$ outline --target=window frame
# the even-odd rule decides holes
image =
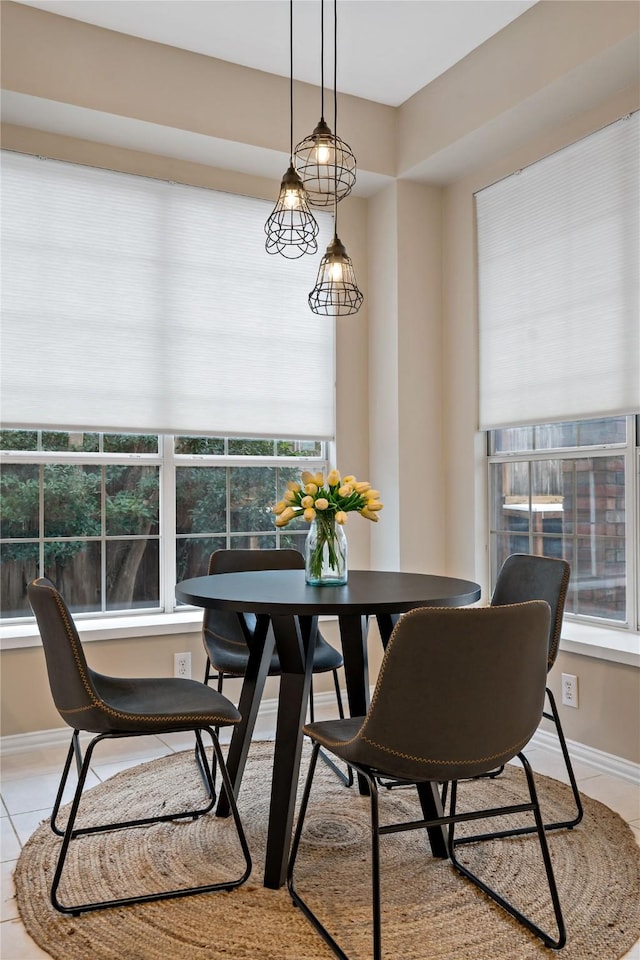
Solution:
[[[74,618],[85,640],[99,640],[187,632],[201,628],[201,611],[177,604],[174,589],[176,581],[176,472],[179,467],[191,465],[232,468],[279,467],[315,471],[328,469],[331,444],[318,439],[320,454],[298,456],[176,453],[174,435],[158,434],[158,453],[142,453],[24,450],[0,450],[0,466],[16,464],[33,464],[38,466],[57,463],[100,466],[112,464],[143,463],[159,468],[159,601],[158,606],[131,609],[74,612]],[[39,645],[39,635],[34,616],[0,618],[0,649]],[[290,536],[291,531],[282,532],[274,524],[273,533],[278,546],[281,536]],[[226,537],[227,547],[231,537],[243,533],[230,531],[227,521]],[[100,537],[90,537],[81,539],[105,541],[109,539],[103,532]],[[225,450],[229,440],[237,438],[225,438]]]
[[[557,459],[564,461],[591,458],[603,458],[617,452],[625,460],[625,577],[626,619],[622,621],[565,612],[563,626],[563,636],[570,640],[569,648],[574,652],[587,653],[585,649],[571,648],[571,637],[578,644],[592,642],[605,649],[632,655],[635,663],[640,652],[640,587],[638,574],[640,567],[640,415],[626,415],[626,439],[624,443],[604,443],[573,447],[563,447],[521,451],[507,451],[495,452],[495,430],[486,430],[487,524],[487,537],[490,593],[494,589],[497,573],[496,553],[494,547],[494,538],[497,533],[492,522],[492,505],[494,493],[492,486],[492,469],[495,464],[542,461]]]

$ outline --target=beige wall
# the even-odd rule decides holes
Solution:
[[[617,663],[606,663],[590,657],[561,652],[549,678],[549,683],[557,703],[565,735],[568,739],[587,744],[593,748],[638,762],[640,757],[640,670]],[[561,676],[562,672],[578,677],[578,709],[561,706]]]
[[[340,206],[340,233],[353,259],[366,300],[359,314],[338,326],[336,459],[342,470],[368,477],[382,493],[386,506],[381,522],[374,526],[355,519],[348,529],[351,565],[452,573],[487,584],[486,497],[483,437],[477,430],[475,251],[472,191],[638,107],[638,5],[629,2],[544,0],[397,110],[349,97],[340,97],[342,132],[355,149],[363,179],[369,178],[368,197],[351,197]],[[276,197],[277,180],[220,162],[219,143],[242,145],[265,162],[288,151],[286,80],[116,34],[5,1],[2,5],[2,86],[7,90],[65,104],[79,104],[104,124],[104,133],[87,140],[17,125],[3,125],[3,147],[267,198]],[[564,711],[568,737],[640,763],[638,669],[563,653],[552,678],[557,685],[560,667],[581,677],[580,710]],[[59,726],[48,692],[40,649],[2,652],[2,733],[6,735]],[[193,650],[195,676],[199,676],[203,657],[198,633],[181,636],[90,643],[87,650],[94,667],[115,673],[171,674],[174,651]],[[212,158],[204,163],[185,160],[182,155],[158,156],[143,144],[127,150],[111,126],[112,117],[154,124],[145,130],[167,130],[167,153],[172,153],[171,131],[206,136]],[[296,83],[296,140],[317,122],[317,90]],[[381,656],[376,636],[369,643],[373,674]],[[326,635],[337,643],[335,624],[327,624]]]

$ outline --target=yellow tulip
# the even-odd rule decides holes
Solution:
[[[335,520],[338,524],[343,525],[347,522],[348,516],[346,512],[342,511],[337,511],[335,516]]]
[[[356,482],[356,477],[353,475],[348,475],[344,477],[343,478],[343,483],[346,484],[355,484]]]
[[[296,501],[296,493],[291,490],[286,490],[283,496],[284,501],[288,504],[295,503]]]
[[[307,507],[304,511],[303,517],[305,521],[309,522],[313,521],[316,517],[316,510],[311,507]]]
[[[351,484],[343,484],[338,491],[339,496],[347,498],[353,491],[353,488]]]
[[[337,470],[333,469],[328,475],[327,479],[327,483],[331,488],[340,484],[340,475]]]
[[[368,489],[370,490],[365,491],[365,496],[367,500],[375,500],[379,499],[380,495],[380,491],[372,489]]]
[[[354,488],[357,493],[363,494],[371,488],[371,484],[366,481],[361,481],[354,484]]]
[[[316,473],[313,481],[318,487],[322,487],[324,484],[324,476],[322,472],[317,472],[319,473]]]
[[[314,496],[318,491],[318,486],[313,482],[308,482],[304,488],[304,492],[309,495]]]
[[[300,501],[300,505],[304,508],[308,508],[313,507],[314,501],[312,496],[304,496]]]
[[[281,527],[285,527],[288,523],[290,521],[283,521],[281,517],[278,517],[275,522],[275,526],[279,528]]]
[[[383,508],[383,504],[380,501],[376,500],[374,501],[369,501],[366,506],[366,509],[373,511],[378,511]]]
[[[361,515],[367,519],[374,522],[378,522],[378,517],[376,513],[370,511],[367,507],[363,507],[360,511]]]
[[[280,501],[272,508],[272,512],[277,515],[282,514],[286,507],[286,503],[284,501]]]
[[[308,471],[303,471],[301,474],[301,479],[303,486],[313,481],[314,475]]]
[[[326,510],[329,505],[329,501],[325,498],[318,498],[315,502],[315,506],[317,510]]]
[[[299,492],[301,488],[299,483],[295,481],[288,481],[286,485],[287,490],[295,492]]]
[[[280,515],[276,523],[286,524],[287,523],[296,516],[296,512],[292,508],[288,506]]]

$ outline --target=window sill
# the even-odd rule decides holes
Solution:
[[[618,630],[614,628],[606,628],[578,622],[564,620],[562,631],[562,635],[560,643],[560,650],[566,652],[619,663],[640,667],[640,636],[637,632]]]
[[[150,637],[161,635],[195,632],[200,631],[202,624],[202,610],[182,610],[169,614],[154,614],[125,617],[107,617],[90,620],[74,620],[83,643],[97,641]],[[0,627],[0,649],[4,650],[39,646],[41,642],[37,624],[31,623]]]
[[[74,620],[83,644],[94,641],[119,640],[196,632],[201,631],[203,613],[201,609],[181,609],[171,614],[155,614],[120,617],[108,617],[90,620]],[[29,623],[0,626],[0,650],[20,649],[40,646],[41,642],[37,624]],[[334,619],[333,616],[321,619]]]

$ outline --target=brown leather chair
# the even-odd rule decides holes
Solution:
[[[546,601],[549,605],[551,612],[547,657],[547,671],[551,670],[558,654],[564,609],[570,576],[570,566],[565,560],[540,556],[512,554],[504,562],[499,572],[491,601],[492,606],[517,603],[537,599]],[[546,824],[544,829],[572,828],[582,820],[583,808],[555,699],[548,685],[546,690],[550,711],[543,711],[543,717],[554,723],[576,806],[576,815],[567,820]],[[526,829],[521,832],[532,832]]]
[[[51,692],[60,717],[74,730],[51,817],[51,829],[63,839],[51,887],[51,903],[62,913],[73,914],[110,907],[233,888],[245,882],[251,873],[251,859],[226,768],[214,728],[237,724],[241,718],[235,706],[225,697],[201,683],[181,678],[123,678],[101,675],[89,667],[72,617],[62,597],[50,580],[41,577],[28,585],[28,597],[36,617],[44,649]],[[194,819],[209,812],[215,803],[215,789],[202,738],[205,730],[211,738],[243,852],[244,866],[242,874],[236,878],[206,885],[102,901],[91,901],[65,906],[58,899],[57,892],[71,840],[81,835],[190,817]],[[196,760],[208,795],[199,808],[140,819],[80,828],[75,827],[77,812],[94,749],[103,740],[193,730],[196,742]],[[78,765],[78,781],[65,830],[60,829],[56,821],[73,757]],[[83,730],[94,735],[82,756],[79,735]]]
[[[381,960],[380,879],[379,838],[386,834],[423,827],[439,828],[449,824],[447,848],[453,866],[549,946],[562,948],[567,938],[531,767],[522,751],[537,728],[544,706],[550,612],[546,601],[534,601],[514,605],[477,608],[422,608],[409,612],[397,623],[386,650],[367,717],[309,723],[303,729],[314,743],[287,875],[290,894],[337,956],[347,956],[295,887],[294,872],[320,746],[351,765],[369,784],[371,805],[373,940],[373,960]],[[519,814],[532,812],[557,926],[557,937],[544,931],[465,866],[456,856],[455,826],[458,821]],[[377,778],[383,776],[418,784],[452,783],[449,816],[379,826]],[[517,756],[524,769],[529,798],[520,804],[456,814],[457,781],[481,775]],[[390,800],[385,801],[385,817],[390,814]],[[499,780],[493,785],[499,800]],[[336,855],[333,867],[339,871],[339,859]]]
[[[204,680],[206,684],[216,680],[218,692],[222,692],[224,679],[243,677],[246,671],[249,658],[249,646],[256,630],[256,617],[250,614],[240,615],[225,610],[206,609],[203,618],[203,641],[207,657]],[[208,575],[216,574],[263,570],[304,569],[305,564],[303,555],[295,549],[233,549],[215,551],[209,558]],[[343,666],[343,657],[318,631],[313,661],[313,674],[332,672],[339,718],[344,718],[344,712],[337,670]],[[268,676],[280,676],[281,667],[275,647],[268,672]],[[333,762],[328,761],[334,772],[350,787],[354,781],[350,769],[345,775]],[[314,697],[311,689],[309,706],[310,720],[314,721]]]

